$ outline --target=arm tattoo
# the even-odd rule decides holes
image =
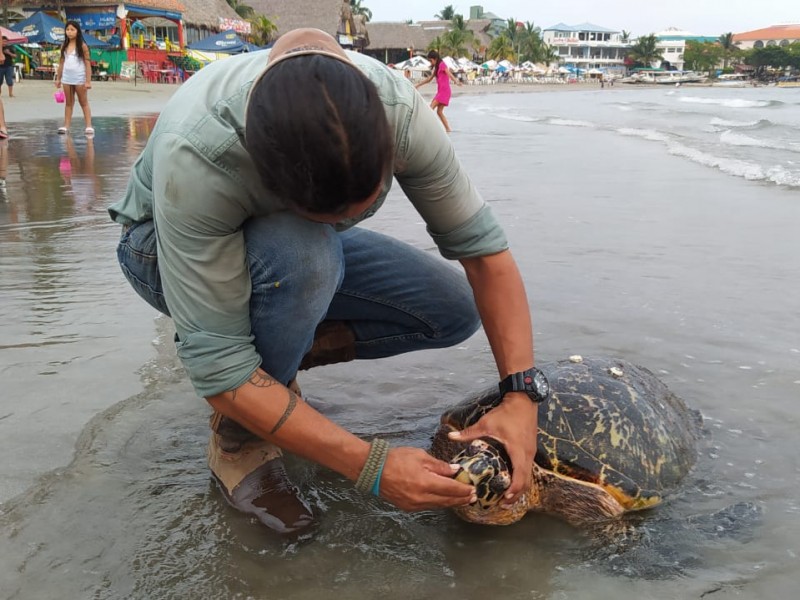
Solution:
[[[275,425],[270,432],[270,435],[275,434],[283,425],[292,413],[297,405],[297,395],[290,390],[287,390],[289,396],[289,400],[286,408],[283,414]]]
[[[270,387],[274,385],[279,385],[277,381],[265,372],[258,370],[256,370],[251,376],[248,381],[252,385],[256,387],[265,388]]]
[[[257,370],[256,369],[250,377],[247,382],[255,387],[266,388],[279,383],[276,380],[263,371]],[[231,400],[235,401],[237,396],[238,388],[231,390]]]
[[[248,380],[248,383],[258,388],[268,388],[276,385],[280,385],[279,382],[269,375],[259,369],[254,372]],[[289,397],[287,407],[282,415],[270,432],[270,435],[275,434],[284,424],[295,409],[299,399],[295,393],[288,389],[287,390]],[[232,390],[232,400],[235,400],[239,388]]]

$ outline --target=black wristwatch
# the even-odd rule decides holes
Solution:
[[[543,372],[536,368],[532,368],[522,372],[514,373],[508,376],[499,383],[499,389],[501,398],[510,392],[525,392],[533,402],[538,403],[548,400],[550,396],[550,386],[546,377]]]

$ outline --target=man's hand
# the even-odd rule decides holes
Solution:
[[[513,392],[505,395],[500,405],[486,413],[476,424],[461,431],[449,433],[450,438],[465,442],[481,437],[492,437],[503,444],[511,460],[513,468],[512,483],[506,492],[503,507],[510,506],[518,500],[523,492],[530,488],[531,482],[533,460],[536,452],[538,428],[538,408],[524,392]]]
[[[475,490],[473,486],[452,479],[458,467],[436,459],[422,449],[406,447],[391,448],[380,479],[380,496],[404,511],[416,511],[439,508],[450,508],[467,505],[477,500]]]

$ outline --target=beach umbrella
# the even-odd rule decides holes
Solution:
[[[109,43],[101,40],[90,34],[83,33],[83,38],[86,44],[91,48],[105,48],[109,47]]]
[[[28,41],[27,37],[4,27],[0,26],[0,34],[6,38],[6,43],[13,44],[18,44],[25,43]]]
[[[395,65],[395,69],[402,70],[408,70],[406,69],[423,71],[431,69],[431,63],[425,57],[416,56]]]
[[[228,30],[187,45],[187,49],[205,52],[209,52],[231,54],[253,51],[261,49],[260,47],[253,45],[242,40],[234,30]]]
[[[447,56],[442,59],[443,61],[451,71],[457,71],[461,69],[460,65],[450,56]]]
[[[472,61],[464,57],[457,59],[458,66],[463,70],[475,70],[480,69],[478,65]]]
[[[30,17],[11,26],[9,29],[26,37],[29,43],[40,43],[61,44],[64,40],[64,23],[43,12],[38,12]]]

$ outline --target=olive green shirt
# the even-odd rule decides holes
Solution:
[[[246,101],[252,84],[267,63],[268,50],[234,56],[205,67],[182,85],[162,111],[147,144],[133,166],[125,197],[108,209],[112,219],[123,225],[155,219],[159,270],[166,300],[179,337],[176,349],[198,394],[207,397],[240,387],[262,362],[253,346],[248,308],[251,290],[242,226],[247,219],[287,210],[280,200],[265,189],[244,143]],[[456,259],[493,254],[508,248],[505,235],[459,162],[449,138],[435,114],[405,77],[375,60],[358,53],[348,53],[352,60],[376,86],[395,138],[394,177],[425,222],[443,257]],[[393,182],[389,175],[373,208],[357,220],[372,215],[382,204]]]

